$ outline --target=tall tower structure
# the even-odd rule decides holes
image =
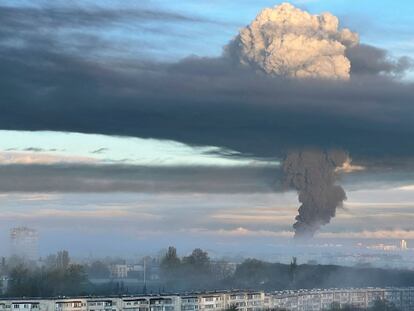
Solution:
[[[17,227],[11,229],[10,234],[11,255],[17,256],[29,260],[38,260],[38,234],[37,230],[31,228],[25,227]]]

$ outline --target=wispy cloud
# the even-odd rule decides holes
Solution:
[[[18,152],[8,151],[4,152],[0,152],[0,164],[3,165],[20,164],[24,165],[43,164],[48,164],[77,163],[87,163],[91,164],[99,162],[97,160],[91,157],[77,156],[71,156],[57,155],[45,153],[41,153],[42,150],[38,149],[34,150],[26,150],[32,153]]]
[[[90,152],[92,154],[102,154],[109,150],[108,148],[103,147],[98,149],[97,149]]]
[[[395,229],[397,230],[386,230],[370,231],[362,230],[364,231],[348,232],[325,232],[317,234],[317,237],[324,238],[329,238],[336,239],[340,238],[351,239],[414,239],[414,230],[401,230]]]

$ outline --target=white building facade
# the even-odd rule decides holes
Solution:
[[[168,295],[133,296],[123,297],[105,297],[81,298],[16,300],[6,299],[0,300],[0,311],[222,311],[234,306],[240,311],[257,311],[280,308],[292,311],[323,311],[334,305],[342,307],[350,305],[363,309],[370,307],[378,300],[385,300],[393,304],[401,311],[414,311],[414,288],[366,288],[352,289],[321,289],[271,292],[253,291],[227,291],[200,293]]]

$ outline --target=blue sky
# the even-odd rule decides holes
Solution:
[[[244,239],[251,239],[251,244],[271,243],[272,239],[291,239],[291,222],[296,214],[297,198],[293,192],[265,194],[245,193],[227,195],[210,193],[132,193],[119,191],[112,193],[17,193],[0,193],[2,206],[0,244],[7,243],[7,230],[13,226],[26,225],[38,228],[43,239],[41,245],[43,254],[63,248],[72,248],[78,256],[91,251],[102,254],[107,250],[114,252],[132,245],[141,250],[160,248],[176,243],[186,250],[200,245],[212,249],[232,248],[242,251]],[[98,35],[103,41],[111,44],[84,56],[98,62],[134,60],[163,61],[174,62],[191,55],[206,56],[220,56],[223,47],[237,34],[239,29],[250,22],[262,8],[276,5],[282,1],[256,0],[210,0],[200,1],[140,0],[135,1],[53,1],[53,7],[80,6],[87,8],[132,9],[167,12],[193,18],[189,20],[156,18],[115,22],[109,26],[89,28],[85,34]],[[66,164],[99,165],[184,166],[249,167],[280,164],[272,159],[258,159],[223,156],[223,153],[232,154],[233,150],[222,150],[214,146],[190,146],[173,141],[74,133],[13,131],[0,130],[0,158],[4,164],[32,164],[43,165]],[[409,180],[402,185],[389,184],[373,190],[370,185],[350,190],[347,204],[330,226],[325,228],[320,236],[330,239],[382,239],[387,236],[394,241],[406,236],[414,241],[414,231],[410,228],[414,209],[414,188]],[[342,25],[359,33],[362,42],[386,49],[392,54],[414,56],[414,1],[297,0],[292,3],[315,14],[328,11],[339,17]],[[57,29],[54,31],[40,29],[56,39],[70,52],[76,53],[77,49],[70,38],[79,29]],[[50,5],[51,1],[5,1],[7,5],[15,7]],[[111,247],[101,241],[112,237],[120,243]],[[13,41],[9,45],[17,45],[22,43]],[[0,255],[8,252],[4,249],[0,249]],[[370,220],[370,227],[366,226],[366,220]],[[80,230],[73,234],[74,227]]]
[[[110,136],[90,134],[43,131],[34,132],[24,131],[0,131],[0,157],[4,163],[40,164],[65,163],[116,164],[122,164],[154,166],[171,166],[175,165],[184,166],[207,166],[211,165],[236,166],[269,164],[273,161],[259,161],[254,159],[221,157],[217,153],[221,150],[213,146],[192,147],[175,141]]]
[[[91,29],[90,32],[99,32],[102,37],[111,39],[113,43],[112,52],[116,51],[127,54],[131,57],[144,57],[173,61],[193,54],[201,56],[216,56],[220,54],[224,45],[237,34],[238,30],[248,24],[264,8],[274,6],[286,1],[260,0],[256,1],[244,0],[239,1],[229,0],[194,1],[188,0],[172,1],[164,0],[116,1],[74,1],[54,1],[52,5],[49,1],[5,1],[10,6],[21,6],[38,7],[46,4],[52,7],[74,7],[78,6],[88,9],[99,8],[122,9],[159,10],[177,13],[203,20],[205,22],[188,24],[177,21],[162,20],[142,22],[131,20],[126,24],[115,24],[108,28]],[[411,30],[414,25],[412,17],[414,13],[414,3],[410,1],[397,1],[385,0],[381,1],[367,0],[360,1],[346,0],[298,0],[290,2],[314,14],[328,11],[340,18],[341,25],[359,33],[361,37],[361,42],[384,48],[396,55],[413,55],[414,36]],[[148,50],[144,54],[143,49]]]

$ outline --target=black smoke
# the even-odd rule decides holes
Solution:
[[[337,178],[337,168],[341,167],[348,159],[347,153],[340,150],[334,150],[324,151],[313,149],[314,150],[295,151],[288,153],[284,161],[283,168],[285,176],[285,181],[287,185],[297,190],[298,194],[298,199],[302,203],[298,211],[299,213],[296,217],[296,222],[293,226],[295,230],[295,238],[301,238],[312,237],[321,226],[329,223],[331,218],[335,217],[337,207],[341,206],[346,197],[344,189],[335,183]]]

